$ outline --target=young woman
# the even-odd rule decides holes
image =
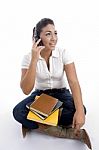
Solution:
[[[75,66],[72,58],[68,50],[56,47],[58,37],[53,20],[52,20],[48,18],[44,18],[39,21],[36,25],[36,26],[33,30],[33,44],[31,52],[29,54],[25,55],[22,64],[22,72],[20,84],[22,91],[27,95],[31,93],[31,95],[29,96],[18,104],[17,104],[13,110],[14,119],[21,123],[23,127],[30,129],[37,129],[37,128],[49,134],[54,136],[61,137],[77,139],[86,143],[89,148],[91,149],[91,144],[87,134],[85,130],[80,128],[84,125],[85,121],[85,115],[86,111],[84,106],[83,105],[82,96],[80,87],[76,72]],[[33,101],[37,95],[42,95],[40,94],[45,93],[59,99],[59,100],[63,102],[61,116],[57,127],[53,127],[45,125],[39,124],[36,122],[31,121],[26,119],[26,117],[28,113],[28,110],[25,105]],[[71,90],[71,94],[68,88],[67,87],[64,75],[65,74],[66,76]]]

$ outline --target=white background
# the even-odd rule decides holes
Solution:
[[[88,131],[92,140],[94,150],[98,150],[99,137],[98,133],[99,133],[98,129],[99,123],[98,117],[99,111],[99,61],[98,57],[99,45],[99,7],[98,0],[62,0],[26,0],[0,0],[0,119],[0,150],[12,150],[11,143],[14,143],[16,148],[15,150],[25,149],[26,150],[29,148],[31,150],[32,148],[30,141],[34,140],[35,144],[37,139],[42,140],[42,136],[35,135],[36,133],[33,134],[26,139],[24,143],[20,134],[19,124],[15,122],[12,116],[12,110],[15,105],[24,98],[26,97],[22,92],[19,85],[21,72],[21,62],[24,54],[25,54],[31,50],[32,42],[32,30],[36,23],[42,18],[48,17],[54,20],[56,27],[58,31],[59,40],[58,45],[70,50],[73,54],[76,66],[78,77],[81,87],[83,95],[83,101],[87,108],[86,122],[85,127]],[[64,150],[68,145],[67,149],[72,150],[77,149],[77,144],[78,144],[78,149],[85,148],[82,146],[77,143],[71,143],[75,145],[67,144],[64,140],[55,139],[58,141],[58,148],[57,146],[57,141],[55,147],[51,148],[51,142],[55,144],[52,139],[49,139],[53,141],[48,141],[48,148],[45,150],[52,149],[60,148],[61,144],[61,149]],[[41,148],[44,149],[44,145],[41,143],[39,143]],[[8,147],[6,147],[5,143],[5,137],[7,141]],[[34,144],[35,149],[37,150],[40,148]],[[47,138],[43,136],[43,142]],[[9,136],[12,135],[9,143]],[[7,132],[7,134],[3,133]],[[59,142],[60,141],[60,146]]]

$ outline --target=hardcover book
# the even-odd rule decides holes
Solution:
[[[31,102],[27,104],[26,107],[31,110],[31,111],[37,115],[42,119],[46,119],[48,117],[44,115],[40,112],[36,111],[33,109],[31,109],[31,104],[35,102]],[[49,115],[55,111],[60,108],[63,103],[64,102],[62,102],[58,100],[58,101],[52,110]],[[36,100],[41,96],[36,96],[35,99]]]
[[[30,106],[30,110],[33,111],[34,111],[46,117],[48,117],[51,113],[54,108],[58,102],[58,99],[55,98],[46,94],[41,94],[38,98],[37,97],[33,103],[32,101],[32,104]]]
[[[30,106],[32,102],[29,103],[25,106],[38,116],[42,119],[46,119],[48,117],[46,116],[45,116],[33,110],[32,110]],[[49,115],[50,115],[55,111],[60,108],[63,103],[64,102],[62,102],[58,100],[57,104],[55,106]],[[36,99],[40,96],[36,96],[35,100]]]
[[[58,119],[59,109],[58,109],[55,111],[49,116],[44,120],[40,118],[34,113],[30,111],[29,112],[27,116],[27,119],[30,120],[34,121],[45,124],[55,126],[57,126],[58,122]]]

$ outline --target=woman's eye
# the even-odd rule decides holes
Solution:
[[[51,32],[49,32],[44,35],[48,36],[51,36],[53,34]],[[56,36],[57,34],[57,32],[54,33]]]
[[[46,33],[46,37],[47,36],[51,35],[51,33]]]

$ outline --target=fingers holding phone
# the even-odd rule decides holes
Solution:
[[[32,52],[32,57],[33,59],[37,59],[38,61],[41,50],[42,50],[46,47],[44,46],[39,46],[39,44],[41,41],[41,39],[39,39],[36,41],[35,42],[35,38],[33,41]]]

